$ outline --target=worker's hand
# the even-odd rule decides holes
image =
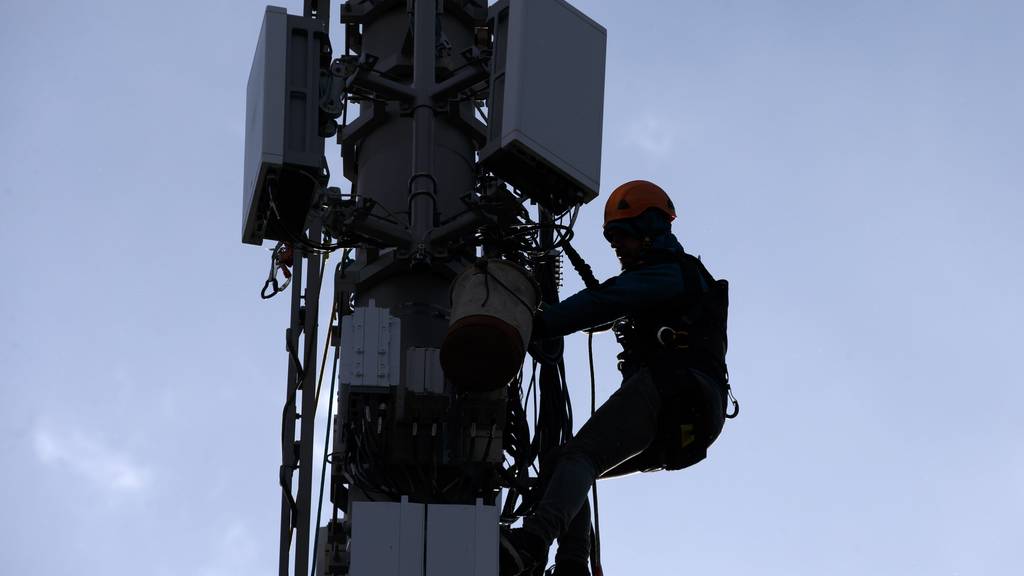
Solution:
[[[532,339],[528,347],[528,352],[533,359],[540,364],[557,364],[563,355],[564,349],[564,340],[560,337],[555,337],[551,338],[544,338]]]
[[[564,343],[562,337],[553,337],[549,336],[542,311],[538,310],[534,315],[530,341],[527,350],[531,357],[537,362],[541,364],[555,364],[561,359],[564,348]]]

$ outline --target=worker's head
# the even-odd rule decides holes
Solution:
[[[634,180],[621,185],[613,191],[606,202],[604,224],[604,235],[611,245],[624,268],[638,264],[643,260],[644,254],[650,247],[654,238],[670,232],[671,222],[676,216],[672,201],[662,189],[653,183],[642,180]]]

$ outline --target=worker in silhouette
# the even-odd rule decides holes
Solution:
[[[669,196],[655,184],[643,180],[625,183],[610,194],[605,207],[604,234],[620,261],[622,273],[596,287],[582,291],[537,313],[534,329],[535,339],[558,337],[612,323],[623,350],[618,359],[623,382],[574,437],[553,452],[544,463],[538,489],[543,492],[531,515],[525,516],[522,528],[502,531],[500,547],[501,576],[534,575],[544,570],[550,545],[559,539],[554,576],[589,576],[590,522],[587,494],[595,479],[643,471],[684,468],[702,460],[723,426],[729,389],[725,362],[726,334],[727,282],[714,279],[698,259],[687,254],[670,230],[676,211]]]

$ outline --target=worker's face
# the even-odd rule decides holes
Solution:
[[[617,256],[623,268],[627,268],[639,263],[643,252],[643,241],[618,228],[614,228],[606,232],[606,237]]]

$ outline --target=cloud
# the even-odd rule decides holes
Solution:
[[[116,492],[136,493],[146,489],[150,481],[150,472],[97,438],[77,430],[58,430],[46,425],[38,425],[34,433],[33,446],[36,456],[43,464],[67,469],[91,481],[101,488]]]
[[[631,145],[652,156],[659,157],[666,157],[675,149],[677,127],[669,122],[652,114],[643,114],[626,127],[626,142]]]

